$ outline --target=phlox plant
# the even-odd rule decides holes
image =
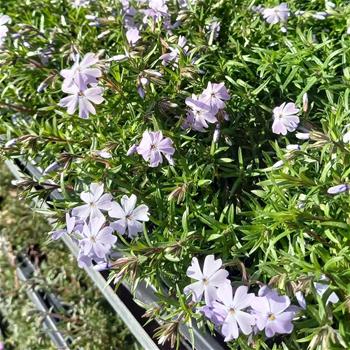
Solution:
[[[160,342],[176,346],[178,324],[195,322],[203,329],[221,334],[230,349],[347,349],[350,345],[349,307],[350,157],[349,81],[350,5],[342,1],[229,1],[199,0],[100,1],[36,0],[20,3],[10,0],[1,5],[0,32],[2,45],[0,51],[0,126],[2,156],[34,163],[44,171],[40,180],[28,177],[18,183],[29,198],[37,197],[48,200],[53,208],[48,214],[57,218],[56,227],[49,237],[52,242],[67,234],[80,246],[79,266],[91,265],[109,271],[110,280],[129,282],[136,289],[140,280],[152,283],[159,297],[159,306],[144,305],[148,317],[163,321],[157,333]],[[49,196],[53,189],[60,191],[64,199],[52,201]],[[116,249],[124,253],[122,258],[114,259]]]

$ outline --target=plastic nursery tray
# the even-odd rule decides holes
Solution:
[[[163,346],[157,344],[156,339],[153,338],[154,330],[162,322],[157,323],[151,322],[144,327],[145,320],[142,316],[142,309],[133,301],[133,297],[130,291],[130,287],[127,283],[123,282],[116,292],[113,285],[114,284],[106,285],[106,274],[97,271],[91,267],[84,269],[93,282],[126,325],[143,348],[147,350],[159,349],[164,350],[170,349],[168,345]],[[192,330],[185,324],[180,324],[180,332],[182,337],[180,349],[215,350],[223,350],[228,348],[221,341],[216,339],[208,333],[200,331],[193,322]],[[24,175],[29,175],[36,180],[40,179],[42,175],[42,171],[37,167],[31,163],[16,159],[17,160],[6,160],[5,163],[16,179],[21,179]],[[153,288],[145,283],[139,283],[135,293],[136,298],[146,305],[156,305],[158,300]],[[65,235],[61,238],[74,256],[78,255],[78,246],[69,236]],[[62,199],[62,195],[55,189],[50,196],[53,199]],[[40,201],[40,207],[49,208],[48,204]],[[192,344],[192,340],[191,331],[193,332],[194,344]]]
[[[64,350],[69,350],[72,343],[72,337],[62,335],[57,328],[57,323],[60,321],[51,315],[59,312],[63,307],[57,298],[53,294],[41,289],[40,290],[36,289],[34,285],[28,286],[26,292],[29,298],[34,305],[37,311],[39,311],[43,316],[42,326],[45,332],[50,338],[57,349]],[[21,282],[26,283],[33,276],[35,269],[30,260],[25,255],[18,255],[16,258],[16,272]],[[6,247],[10,244],[3,237],[1,237],[0,244],[1,248],[6,256],[8,251]]]

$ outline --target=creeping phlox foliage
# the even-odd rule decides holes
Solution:
[[[161,344],[169,341],[174,347],[183,321],[191,325],[194,318],[200,327],[221,333],[231,349],[326,349],[350,347],[349,301],[350,163],[350,86],[350,5],[343,1],[291,1],[143,0],[35,0],[24,2],[9,0],[0,7],[0,117],[1,155],[34,163],[44,170],[40,180],[27,177],[17,182],[28,196],[47,199],[53,190],[60,191],[64,199],[52,201],[52,211],[57,218],[57,226],[51,234],[53,240],[69,235],[79,246],[78,265],[109,271],[111,281],[126,279],[136,287],[144,279],[153,285],[159,298],[158,305],[145,305],[147,317],[161,320],[157,335]]]

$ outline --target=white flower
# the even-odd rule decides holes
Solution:
[[[207,305],[210,305],[217,297],[218,288],[229,285],[230,287],[230,282],[227,278],[228,274],[227,270],[221,269],[222,264],[222,260],[220,259],[215,260],[214,255],[209,255],[205,257],[203,268],[203,273],[199,265],[198,259],[194,257],[190,265],[187,270],[187,276],[197,281],[185,287],[184,292],[186,294],[192,293],[192,297],[193,301],[197,302],[201,300],[204,293],[204,298]]]
[[[82,192],[80,195],[81,200],[87,204],[85,204],[72,209],[72,216],[76,216],[84,219],[90,217],[90,218],[97,217],[105,217],[101,211],[102,210],[108,211],[111,207],[112,201],[112,196],[109,194],[103,194],[104,188],[104,184],[92,183],[90,186],[90,192]]]
[[[300,121],[299,116],[298,118],[297,113],[299,113],[299,109],[294,105],[296,104],[289,102],[291,103],[284,103],[278,107],[274,108],[273,113],[274,121],[272,127],[272,131],[277,134],[285,135],[289,132],[295,131]]]
[[[149,217],[148,206],[143,204],[135,208],[136,205],[137,197],[133,194],[129,197],[125,195],[121,198],[121,206],[119,203],[113,202],[111,207],[109,210],[109,217],[120,219],[116,221],[111,223],[111,225],[115,230],[121,234],[124,234],[127,229],[129,238],[137,237],[137,233],[142,232],[143,228],[142,222],[148,221]]]
[[[279,22],[286,22],[290,14],[290,12],[287,4],[285,3],[281,3],[281,4],[273,8],[265,8],[262,13],[267,23],[271,24],[275,24]]]

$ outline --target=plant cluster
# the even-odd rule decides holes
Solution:
[[[350,5],[342,1],[301,1],[187,0],[98,1],[88,0],[35,0],[21,5],[9,0],[2,8],[1,27],[1,101],[0,132],[4,134],[1,151],[4,157],[25,159],[44,169],[40,181],[29,177],[19,182],[27,196],[48,199],[52,190],[60,191],[64,199],[51,202],[57,223],[52,239],[68,233],[80,246],[79,264],[97,264],[96,269],[110,269],[110,280],[129,279],[135,289],[141,280],[151,283],[157,291],[159,306],[144,305],[149,317],[163,320],[158,333],[160,344],[169,340],[175,345],[179,323],[196,321],[200,325],[222,333],[230,348],[304,349],[348,348],[350,343],[349,308],[350,157],[349,84]],[[115,260],[114,249],[122,251],[125,257]]]

